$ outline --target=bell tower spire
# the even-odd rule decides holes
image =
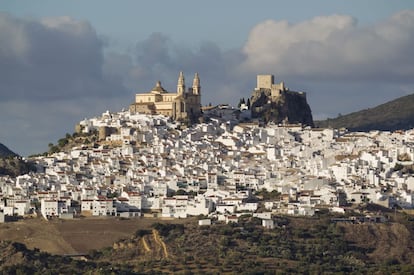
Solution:
[[[200,85],[200,81],[198,73],[195,73],[195,75],[193,80],[192,91],[193,89],[193,94],[198,95],[199,95],[201,91],[200,92],[201,88]]]
[[[177,87],[177,92],[180,96],[181,95],[185,92],[185,81],[184,76],[182,70],[179,74],[178,82]]]

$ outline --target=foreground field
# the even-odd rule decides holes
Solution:
[[[82,254],[87,253],[92,250],[96,250],[111,246],[120,239],[128,238],[138,230],[143,229],[149,229],[153,223],[158,222],[170,223],[172,220],[162,220],[149,218],[133,219],[119,219],[111,217],[109,218],[90,218],[70,220],[56,220],[48,221],[38,218],[27,219],[15,222],[0,224],[0,240],[8,240],[25,244],[30,249],[38,248],[42,251],[57,255],[78,254]],[[178,220],[178,222],[185,222],[185,220]]]
[[[156,219],[135,219],[127,220],[112,218],[92,218],[68,221],[55,220],[49,222],[39,219],[33,219],[0,225],[0,273],[5,274],[104,274],[169,274],[173,273],[186,274],[273,274],[411,274],[414,269],[414,217],[406,213],[387,212],[388,221],[381,223],[369,222],[358,224],[334,220],[332,215],[323,213],[313,217],[299,217],[281,216],[275,217],[276,228],[272,229],[264,229],[261,224],[261,220],[247,215],[241,216],[238,223],[229,224],[217,223],[210,226],[198,226],[195,219],[162,220]],[[87,253],[86,257],[87,261],[78,261],[71,258],[56,255],[75,254]],[[20,242],[27,245],[29,249],[21,244],[3,240],[5,239]],[[55,255],[43,252],[47,251]]]

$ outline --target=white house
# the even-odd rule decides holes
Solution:
[[[86,200],[81,200],[81,211],[84,215],[85,213],[85,211],[88,211],[91,212],[87,214],[91,214],[93,209],[93,201],[95,200],[89,199],[84,199]]]
[[[94,200],[92,204],[93,209],[92,210],[92,215],[95,216],[116,216],[117,212],[114,200],[110,199],[97,199],[99,200]]]
[[[23,216],[30,213],[30,208],[31,210],[30,204],[30,200],[19,200],[21,201],[17,201],[14,203],[15,213],[16,214],[19,216]]]
[[[66,201],[60,200],[54,200],[42,199],[41,202],[41,213],[44,218],[47,219],[51,217],[57,217],[62,213],[68,213],[68,206],[66,205]]]
[[[262,219],[262,226],[265,228],[270,229],[274,229],[275,225],[274,227],[274,221],[271,219]]]
[[[207,225],[211,225],[211,219],[202,219],[198,221],[198,225],[200,226]]]
[[[212,201],[206,198],[202,197],[197,197],[192,200],[188,200],[187,210],[187,214],[193,216],[203,215],[207,215],[213,211],[214,206]]]
[[[222,204],[218,204],[216,207],[216,212],[224,214],[227,213],[234,213],[236,210],[236,205]]]

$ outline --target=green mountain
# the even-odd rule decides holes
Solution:
[[[360,131],[381,130],[385,131],[404,130],[414,128],[414,94],[412,94],[407,96],[401,97],[376,107],[367,109],[360,111],[337,117],[337,118],[320,121],[315,121],[315,126],[323,128],[329,127],[336,128],[341,128],[343,127],[353,131]]]

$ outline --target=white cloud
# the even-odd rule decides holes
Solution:
[[[410,81],[414,71],[414,57],[410,53],[414,44],[414,11],[403,11],[394,15],[386,21],[370,26],[359,26],[356,20],[350,16],[338,15],[319,17],[295,24],[289,24],[284,21],[277,21],[269,20],[259,24],[253,28],[249,35],[248,40],[242,51],[248,56],[242,67],[248,72],[273,72],[279,75],[288,76],[299,76],[319,80],[336,79],[366,81],[390,81],[401,80]]]
[[[39,21],[43,26],[50,29],[54,29],[58,31],[64,31],[71,35],[77,35],[81,36],[85,35],[89,35],[96,32],[94,30],[87,21],[79,21],[72,18],[68,16],[61,16],[57,17],[51,17],[43,18]]]

